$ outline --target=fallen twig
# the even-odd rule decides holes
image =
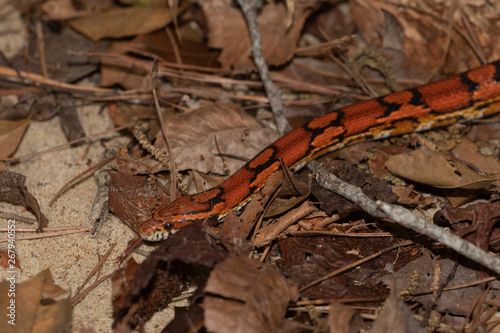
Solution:
[[[250,34],[251,44],[251,52],[255,63],[258,70],[270,103],[271,109],[273,113],[277,128],[280,134],[284,134],[292,130],[284,114],[283,106],[281,102],[281,91],[277,89],[270,77],[268,68],[263,54],[259,29],[257,21],[257,11],[262,5],[264,1],[258,0],[253,0],[249,1],[243,0],[237,0],[240,6],[247,22]]]
[[[441,228],[415,215],[405,208],[381,202],[376,202],[363,193],[359,188],[343,181],[337,177],[329,173],[321,166],[317,162],[313,161],[308,166],[313,172],[317,173],[317,179],[320,184],[326,188],[356,203],[366,212],[375,217],[382,218],[388,218],[404,226],[440,242],[445,245],[453,249],[458,253],[484,266],[494,272],[500,275],[500,259],[480,249],[471,243],[455,235],[445,231]]]

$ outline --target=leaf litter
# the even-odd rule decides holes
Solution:
[[[400,331],[410,332],[453,327],[495,327],[493,298],[498,289],[489,272],[411,231],[386,220],[377,220],[362,212],[356,205],[313,184],[307,203],[307,190],[295,200],[314,210],[302,217],[296,203],[288,203],[276,219],[287,217],[287,225],[258,245],[251,240],[273,222],[265,214],[277,201],[273,198],[283,184],[273,180],[239,214],[232,212],[221,225],[215,219],[187,226],[156,248],[141,264],[131,260],[113,278],[114,329],[143,329],[143,324],[185,290],[194,289],[190,304],[180,309],[165,331],[188,331],[194,327],[223,332],[246,331],[318,331],[345,332],[371,328],[371,332]],[[269,119],[259,108],[267,102],[259,81],[250,73],[256,68],[249,52],[250,40],[242,12],[229,1],[215,0],[191,4],[180,2],[169,8],[162,6],[122,6],[116,3],[54,5],[55,1],[48,0],[37,9],[53,22],[70,22],[57,27],[40,20],[33,23],[44,26],[30,34],[31,49],[1,66],[13,64],[22,76],[29,72],[44,74],[56,82],[31,75],[25,86],[13,85],[7,71],[0,67],[1,86],[19,98],[17,104],[1,104],[0,117],[2,159],[12,156],[34,118],[44,120],[63,115],[50,97],[67,89],[66,82],[79,99],[62,103],[70,110],[81,101],[99,101],[118,126],[127,126],[136,120],[148,123],[146,136],[154,150],[165,153],[166,145],[151,107],[153,101],[147,89],[157,84],[176,163],[181,173],[184,192],[207,188],[231,173],[277,137],[275,130],[264,126]],[[466,4],[463,11],[446,20],[447,6],[408,4],[400,7],[388,2],[358,0],[340,3],[267,2],[258,16],[266,62],[275,69],[271,75],[285,93],[287,109],[302,112],[315,108],[321,111],[367,98],[362,92],[386,93],[384,68],[368,51],[359,65],[345,59],[368,44],[387,60],[396,80],[406,86],[415,86],[438,72],[448,75],[478,64],[480,58],[499,59],[498,45],[481,29],[495,20],[489,3]],[[418,163],[405,153],[414,149],[415,141],[399,138],[380,143],[367,143],[344,149],[322,160],[344,179],[362,188],[372,199],[409,205],[429,218],[436,209],[435,221],[487,251],[498,251],[497,202],[498,147],[485,137],[494,138],[498,130],[484,130],[452,143],[450,153],[418,149]],[[167,168],[131,141],[127,147],[121,147],[110,169],[110,210],[134,231],[144,217],[180,193],[168,193]],[[1,183],[11,193],[1,199],[29,207],[42,219],[43,215],[20,177],[16,182]],[[112,89],[98,92],[71,85],[83,76]],[[381,254],[334,277],[326,278],[331,272],[352,265],[376,252]],[[354,79],[331,59],[335,56],[360,71],[351,73]],[[152,80],[151,62],[159,56],[159,81]],[[404,239],[411,239],[416,244],[384,252]],[[462,206],[476,197],[490,202]],[[58,52],[58,47],[68,41],[70,52]],[[298,291],[324,275],[323,282]],[[359,90],[359,76],[363,76],[368,85]],[[456,292],[445,288],[470,284]],[[475,36],[473,41],[464,37],[462,29]],[[101,61],[100,74],[90,77],[97,69],[97,59]],[[481,306],[474,310],[473,305],[481,294]],[[423,134],[416,142],[434,140]],[[26,56],[36,60],[24,67]],[[377,71],[364,68],[377,63]],[[44,113],[30,116],[37,108]],[[76,132],[84,128],[76,121]],[[482,293],[487,282],[489,294]]]

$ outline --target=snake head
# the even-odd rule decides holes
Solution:
[[[153,217],[149,217],[149,218],[140,223],[138,230],[139,234],[144,240],[153,242],[165,240],[171,235],[178,231],[180,227],[179,223],[168,221],[158,220]]]

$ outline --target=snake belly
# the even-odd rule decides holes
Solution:
[[[147,241],[159,241],[165,239],[186,225],[213,216],[223,217],[234,208],[240,207],[251,199],[252,195],[261,189],[270,175],[280,167],[280,158],[289,168],[298,169],[313,159],[330,152],[352,144],[368,140],[373,140],[450,125],[462,121],[480,118],[500,112],[500,60],[454,76],[432,83],[349,105],[314,119],[280,138],[263,150],[217,187],[192,195],[185,196],[155,210],[152,215],[139,225],[139,235]]]

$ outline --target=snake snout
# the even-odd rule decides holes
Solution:
[[[141,238],[148,241],[154,242],[164,240],[168,238],[169,236],[177,231],[173,229],[173,224],[168,221],[159,221],[151,217],[143,221],[139,226],[138,231]]]

